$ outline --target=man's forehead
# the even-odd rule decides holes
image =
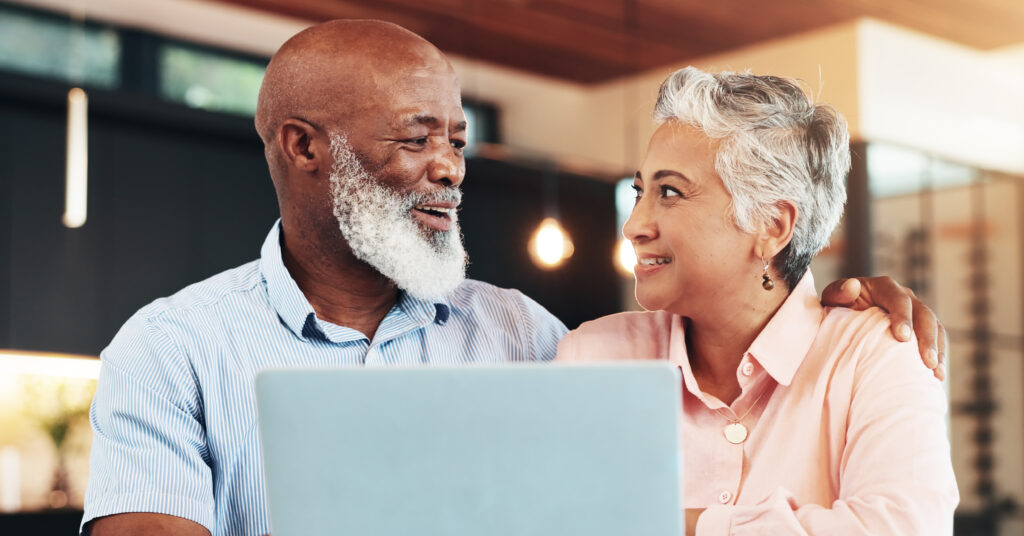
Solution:
[[[454,108],[456,109],[446,111],[449,113],[440,114],[430,111],[411,110],[398,114],[394,119],[395,126],[404,128],[406,127],[425,126],[429,128],[447,128],[454,131],[465,130],[467,125],[465,115],[461,107]]]

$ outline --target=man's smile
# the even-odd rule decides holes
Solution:
[[[429,203],[417,205],[413,207],[412,212],[415,218],[423,225],[431,229],[442,232],[446,232],[451,230],[456,212],[456,203]]]

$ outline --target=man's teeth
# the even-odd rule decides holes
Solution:
[[[414,208],[421,211],[430,212],[448,215],[452,215],[456,210],[453,208],[440,207],[425,205],[416,205]]]
[[[668,264],[672,262],[672,258],[662,257],[660,258],[643,258],[639,260],[640,264],[645,265],[657,265]]]

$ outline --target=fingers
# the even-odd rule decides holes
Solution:
[[[822,293],[822,304],[828,306],[848,307],[854,304],[857,300],[861,292],[861,284],[859,280],[855,278],[847,278],[834,281],[825,288]]]
[[[848,279],[835,281],[828,286],[822,294],[822,304],[830,306],[845,306],[860,309],[872,306],[880,307],[890,314],[890,328],[893,335],[897,340],[906,342],[916,335],[921,358],[926,367],[933,371],[936,378],[944,380],[946,376],[945,362],[947,353],[946,331],[933,311],[918,299],[911,289],[904,287],[888,276]]]
[[[947,345],[948,347],[947,333],[940,320],[938,323],[938,348],[937,353],[938,365],[934,370],[934,375],[941,381],[945,381],[946,375]]]
[[[868,301],[869,305],[877,306],[885,310],[890,314],[891,330],[894,337],[900,341],[909,341],[913,332],[912,323],[915,301],[925,308],[933,323],[936,319],[930,310],[910,295],[907,289],[888,276],[867,278],[864,284],[865,290],[861,292],[863,298]],[[934,333],[929,337],[934,344]]]
[[[914,297],[913,302],[913,313],[914,331],[917,336],[919,349],[924,364],[938,376],[939,372],[938,341],[941,334],[938,319],[930,309]]]

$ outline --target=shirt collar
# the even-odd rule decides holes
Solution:
[[[818,298],[810,270],[808,270],[766,326],[755,339],[748,350],[749,354],[780,384],[788,386],[814,341],[824,315],[824,309]]]
[[[759,363],[772,378],[780,384],[788,386],[813,343],[824,314],[824,309],[817,296],[811,272],[808,270],[766,326],[758,335],[748,349],[748,353]],[[703,398],[689,364],[686,350],[685,331],[682,318],[675,316],[670,334],[670,353],[669,360],[681,369],[687,389],[697,396]]]
[[[433,323],[444,325],[448,320],[450,312],[450,305],[445,300],[426,300],[414,297],[404,291],[400,291],[396,304],[380,324],[374,338],[381,341],[395,338],[411,331],[423,328]]]
[[[448,321],[450,314],[451,306],[447,298],[441,298],[433,300],[427,300],[414,297],[401,290],[398,302],[398,306],[415,320],[422,325],[435,322],[442,325]]]
[[[283,262],[280,238],[281,223],[279,218],[268,234],[261,249],[260,267],[266,285],[270,303],[284,323],[297,337],[304,340],[311,334],[318,332],[322,335],[326,335],[318,326],[313,308],[289,273]],[[451,304],[447,299],[425,300],[413,297],[402,291],[395,307],[407,315],[418,328],[434,322],[444,325],[450,317]]]
[[[381,321],[374,336],[374,342],[381,342],[399,337],[411,331],[423,328],[433,323],[443,325],[448,321],[449,307],[447,303],[419,299],[411,296],[406,291],[400,291],[396,303]],[[334,343],[340,343],[366,339],[365,335],[355,330],[316,318],[315,315],[309,318],[306,330],[312,329],[325,339]]]
[[[260,267],[266,286],[270,303],[286,326],[299,338],[305,340],[310,333],[307,324],[315,315],[315,311],[291,276],[283,262],[280,238],[280,231],[281,223],[279,218],[273,225],[264,242],[261,249]],[[315,326],[314,322],[309,326]]]

